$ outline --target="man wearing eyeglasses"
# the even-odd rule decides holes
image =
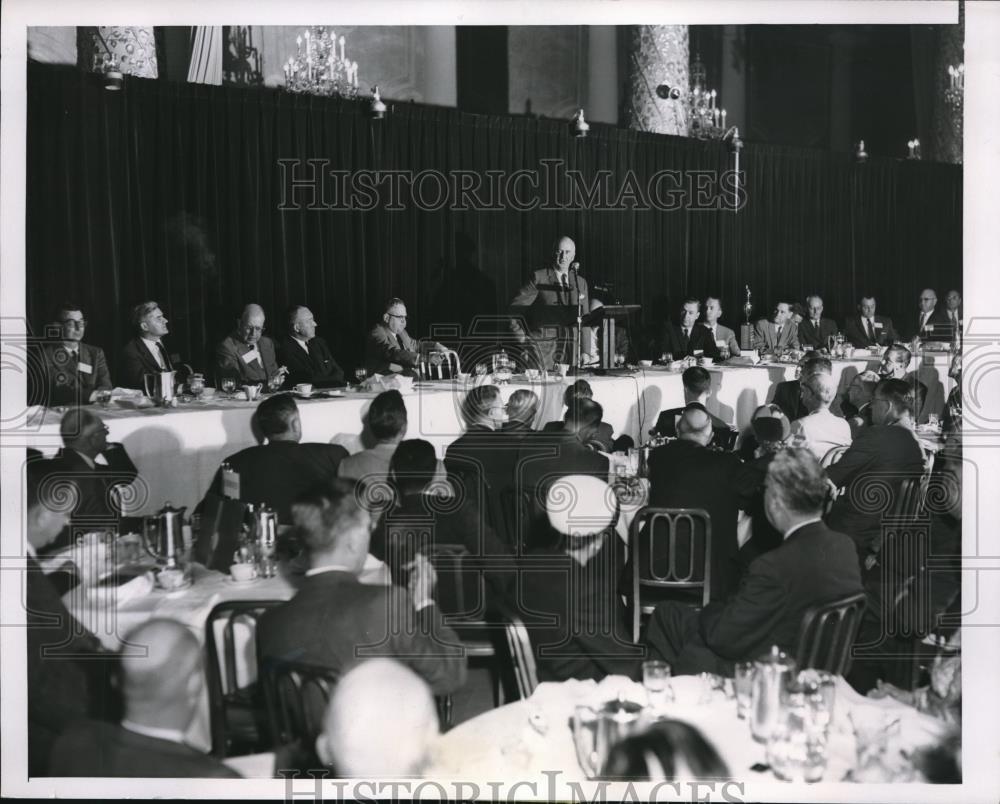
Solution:
[[[911,338],[917,337],[925,341],[950,341],[953,333],[952,323],[945,311],[937,308],[937,298],[936,293],[933,289],[927,288],[920,293],[919,306],[920,311]]]
[[[245,306],[233,332],[219,343],[216,349],[216,378],[233,377],[240,384],[265,384],[267,390],[275,390],[281,386],[288,371],[286,367],[277,365],[273,340],[264,334],[265,314],[261,305],[252,303]]]
[[[407,311],[404,301],[396,296],[386,303],[381,320],[373,326],[367,337],[365,356],[365,367],[369,374],[412,373],[420,359],[421,345],[406,332]],[[438,343],[433,343],[426,347],[433,351],[445,351],[445,347]]]
[[[94,401],[97,390],[111,390],[112,383],[103,349],[82,342],[87,324],[82,311],[78,305],[69,301],[61,303],[54,311],[53,322],[58,329],[58,342],[44,343],[42,349],[45,369],[46,389],[43,397],[33,394],[33,400],[48,406],[82,404]]]

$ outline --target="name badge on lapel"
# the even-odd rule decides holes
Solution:
[[[77,366],[78,371],[88,374],[93,374],[93,367],[87,363],[79,362]]]
[[[243,361],[248,365],[252,362],[259,359],[260,355],[258,350],[254,349],[246,353],[241,356]]]

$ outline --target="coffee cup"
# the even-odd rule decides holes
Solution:
[[[305,396],[311,395],[313,389],[313,385],[309,383],[300,383],[294,386],[296,393]]]
[[[640,360],[638,365],[643,368],[648,368],[652,367],[652,360]]]
[[[230,568],[230,573],[234,582],[247,582],[256,578],[256,567],[252,564],[244,563],[233,564]]]
[[[701,366],[705,367],[712,366],[714,362],[713,358],[707,357],[701,357],[699,361]]]

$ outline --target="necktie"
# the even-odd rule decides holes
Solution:
[[[683,335],[685,339],[689,338],[690,334],[690,330],[686,327],[682,329]]]
[[[923,331],[925,329],[928,315],[927,313],[921,313],[920,327],[920,331]]]
[[[776,329],[776,340],[780,339],[780,335],[782,330],[782,326],[777,324]]]
[[[562,287],[563,291],[566,295],[567,301],[569,297],[569,289],[568,276],[564,273],[561,278]]]
[[[166,371],[172,370],[172,365],[168,354],[161,341],[157,341],[157,348]]]
[[[876,340],[873,324],[871,319],[866,319],[868,336],[869,340],[874,343]]]

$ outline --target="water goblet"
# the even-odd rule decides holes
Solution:
[[[236,388],[236,381],[234,377],[224,377],[221,381],[221,388],[224,393],[231,396]]]
[[[654,711],[661,710],[673,700],[673,692],[670,685],[671,667],[667,662],[658,660],[648,660],[643,662],[643,685],[647,693],[649,705]]]
[[[355,369],[354,375],[356,380],[359,385],[363,383],[367,378],[367,372],[365,368],[360,367]]]

